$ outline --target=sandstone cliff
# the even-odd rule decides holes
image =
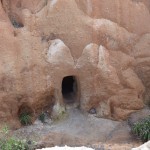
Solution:
[[[1,57],[0,62],[0,122],[8,121],[12,124],[18,123],[18,115],[25,110],[29,111],[35,118],[43,110],[47,110],[53,113],[66,106],[62,92],[62,82],[64,77],[71,76],[75,78],[76,82],[76,95],[71,98],[75,98],[75,102],[79,104],[81,109],[88,111],[95,109],[98,117],[117,119],[126,119],[130,113],[142,108],[145,103],[149,103],[150,99],[150,32],[150,0],[115,0],[111,1],[107,0],[24,0],[1,0],[0,5],[0,53]]]

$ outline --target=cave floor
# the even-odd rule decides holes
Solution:
[[[23,127],[15,131],[14,130],[14,135],[21,139],[33,140],[39,143],[43,143],[47,147],[56,146],[54,145],[62,146],[66,145],[71,146],[88,146],[92,147],[97,148],[109,147],[108,149],[112,149],[110,147],[114,147],[115,146],[114,150],[118,150],[117,149],[116,145],[119,145],[119,150],[121,145],[122,147],[123,145],[122,150],[126,149],[130,149],[134,147],[138,146],[142,143],[141,142],[134,139],[130,133],[130,128],[126,121],[122,121],[122,122],[99,118],[94,117],[94,115],[89,114],[81,112],[79,109],[71,107],[67,108],[67,114],[66,114],[61,118],[63,119],[52,121],[51,119],[47,119],[45,124],[41,123],[41,121],[37,120],[36,120],[34,124],[29,126]],[[104,143],[102,144],[99,143]]]

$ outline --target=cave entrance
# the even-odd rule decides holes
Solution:
[[[67,76],[63,78],[62,83],[62,92],[63,98],[65,103],[70,104],[76,102],[77,96],[77,81],[75,76]]]

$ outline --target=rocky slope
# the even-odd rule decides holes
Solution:
[[[97,118],[93,115],[86,113],[84,113],[80,110],[75,108],[69,107],[71,108],[67,108],[67,112],[68,113],[64,114],[63,118],[59,120],[54,120],[56,121],[46,118],[45,123],[41,123],[41,121],[37,119],[33,125],[20,128],[20,129],[14,131],[13,134],[16,137],[20,139],[25,139],[31,143],[33,143],[30,141],[35,141],[37,149],[38,148],[53,147],[57,145],[58,146],[62,147],[66,145],[68,146],[75,147],[86,146],[94,149],[95,150],[103,149],[104,150],[131,150],[131,148],[140,146],[143,143],[139,140],[135,139],[131,133],[131,131],[130,127],[126,121],[113,121],[109,119]],[[133,117],[132,115],[129,122],[135,121],[137,117],[143,117],[135,112]],[[142,110],[150,114],[150,111]],[[143,114],[145,114],[141,111],[138,112]],[[135,117],[136,114],[136,118]]]
[[[119,120],[127,118],[129,114],[142,108],[144,103],[149,103],[150,95],[150,39],[150,0],[125,0],[127,1],[117,0],[112,1],[106,0],[52,0],[1,0],[0,5],[0,53],[1,57],[0,62],[0,122],[7,122],[16,127],[19,125],[18,117],[23,111],[28,111],[35,119],[42,110],[47,110],[55,116],[61,113],[60,111],[64,111],[65,105],[64,98],[62,92],[62,81],[65,76],[75,76],[77,84],[76,103],[80,104],[80,108],[85,111],[95,110],[97,117],[101,117]]]

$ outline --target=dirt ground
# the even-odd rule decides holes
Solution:
[[[134,139],[130,132],[130,128],[127,122],[123,121],[119,122],[101,118],[97,118],[93,115],[81,112],[78,108],[68,107],[67,109],[67,113],[59,120],[52,121],[51,119],[47,119],[45,124],[42,123],[38,120],[32,125],[24,127],[15,131],[14,130],[14,135],[22,139],[32,140],[44,145],[45,147],[62,146],[66,145],[71,146],[85,146],[93,148],[97,150],[129,150],[134,147],[141,145],[140,141]]]

